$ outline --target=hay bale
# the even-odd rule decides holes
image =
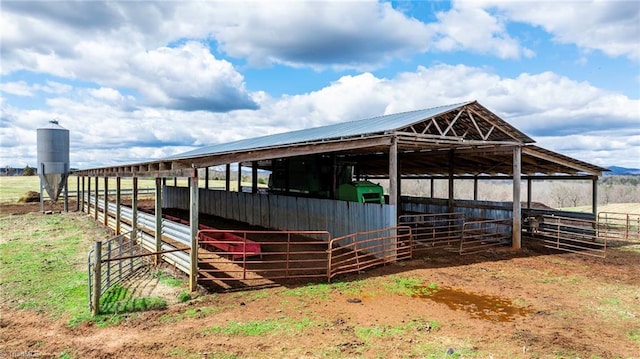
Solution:
[[[40,195],[38,192],[32,191],[27,191],[23,196],[22,195],[18,201],[20,203],[40,202]]]

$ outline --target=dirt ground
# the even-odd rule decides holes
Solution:
[[[118,325],[101,328],[88,323],[75,328],[67,327],[65,318],[52,319],[40,313],[3,306],[0,321],[0,357],[152,358],[167,357],[184,358],[424,358],[640,358],[640,251],[627,248],[610,249],[606,260],[530,246],[518,252],[505,248],[464,256],[444,251],[425,252],[410,261],[393,264],[339,280],[344,285],[335,285],[325,292],[314,292],[299,284],[279,283],[271,287],[242,292],[202,293],[189,302],[172,304],[165,310],[132,314]],[[215,331],[232,324],[267,320],[287,324],[287,330],[277,327],[259,335]],[[418,286],[408,293],[389,291],[389,283],[417,280],[425,287],[434,284],[442,290],[429,296]],[[5,214],[28,210],[0,206]]]

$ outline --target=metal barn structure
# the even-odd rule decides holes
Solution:
[[[155,161],[97,168],[77,171],[79,206],[115,228],[117,232],[138,227],[144,220],[150,229],[143,240],[147,248],[190,275],[193,289],[196,285],[199,273],[199,214],[205,213],[287,233],[295,232],[331,245],[322,252],[329,252],[329,279],[336,260],[330,256],[335,247],[370,256],[348,260],[374,263],[377,255],[394,260],[403,258],[402,242],[409,231],[419,238],[427,223],[445,223],[445,227],[454,225],[469,241],[480,246],[488,242],[486,228],[500,228],[497,243],[504,244],[506,240],[515,250],[521,247],[524,214],[521,202],[495,203],[477,201],[477,180],[495,179],[512,181],[513,199],[521,198],[522,184],[526,182],[527,198],[531,199],[532,181],[540,179],[587,179],[593,182],[593,217],[597,211],[597,179],[605,169],[536,146],[533,140],[477,102],[462,103],[389,115],[214,145]],[[275,163],[301,158],[320,158],[334,164],[334,169],[343,164],[352,165],[354,178],[387,179],[389,184],[385,203],[357,203],[336,200],[336,171],[327,174],[330,187],[324,199],[289,193],[265,193],[258,188],[258,170],[273,170]],[[446,179],[448,183],[448,198],[420,198],[403,196],[402,181],[408,179]],[[155,214],[138,214],[136,194],[137,178],[156,178]],[[208,188],[208,177],[203,188],[199,184],[198,170],[215,166],[226,166],[226,186],[220,190]],[[231,165],[252,168],[252,186],[249,192],[230,190]],[[131,209],[120,209],[120,178],[133,177],[134,189]],[[456,179],[474,179],[474,200],[459,200],[453,197]],[[163,216],[163,208],[177,208],[189,211],[189,222],[175,224]],[[108,203],[108,179],[115,179],[117,192],[115,203]],[[189,187],[178,187],[166,179],[189,178]],[[474,219],[473,223],[458,224],[459,216]],[[98,192],[98,179],[104,180],[104,192]],[[170,239],[177,232],[182,233],[179,241]],[[425,242],[430,246],[441,243],[434,240]],[[243,256],[244,277],[248,266]],[[445,240],[449,245],[452,239],[444,235]],[[381,249],[377,252],[369,250],[377,246]],[[524,206],[525,211],[531,206],[530,202]],[[461,240],[460,251],[464,250]]]

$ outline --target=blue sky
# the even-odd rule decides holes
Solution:
[[[0,166],[36,166],[36,129],[54,118],[71,131],[71,166],[78,168],[137,162],[161,158],[210,144],[405,111],[476,100],[536,140],[540,146],[598,165],[640,168],[640,1],[543,1],[379,2],[371,1],[315,2],[273,1],[127,2],[1,1]]]

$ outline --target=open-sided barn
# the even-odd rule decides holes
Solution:
[[[514,200],[522,197],[522,184],[526,182],[527,200],[531,200],[532,181],[538,179],[587,179],[593,182],[593,212],[596,213],[597,180],[606,169],[536,146],[535,141],[477,102],[473,101],[383,116],[213,145],[154,161],[76,171],[83,209],[103,212],[106,225],[109,212],[119,224],[121,213],[98,201],[98,179],[156,177],[155,228],[163,228],[162,208],[177,208],[190,211],[188,240],[182,243],[191,248],[198,248],[199,213],[209,214],[269,229],[284,231],[307,231],[307,236],[330,243],[328,253],[334,246],[369,255],[368,263],[401,259],[405,252],[399,243],[406,238],[405,231],[413,232],[412,241],[409,251],[416,249],[418,241],[424,247],[453,243],[461,252],[467,248],[481,248],[488,244],[509,244],[516,249],[521,247],[524,219],[534,219],[528,211],[530,203],[523,205],[518,199],[508,203],[477,201],[477,180],[511,180]],[[411,179],[447,179],[449,198],[417,197],[403,196],[402,182]],[[194,287],[198,276],[198,250],[193,250],[190,255],[167,253],[163,257],[191,275]],[[226,187],[222,190],[208,189],[208,178],[201,187],[197,170],[226,165]],[[251,168],[253,184],[249,192],[231,191],[230,180],[232,165]],[[474,200],[460,200],[453,197],[456,179],[473,179],[476,184]],[[179,247],[163,239],[164,231],[155,231],[153,244],[147,246],[152,250],[161,251]],[[273,177],[268,192],[258,188],[258,172],[271,171]],[[388,187],[384,195],[376,197],[376,186],[367,180],[388,179]],[[189,187],[177,187],[166,180],[179,177],[189,177]],[[425,236],[428,228],[434,233],[446,226],[444,241]],[[331,279],[334,263],[329,253],[328,273]],[[361,264],[349,262],[344,268],[359,270]],[[85,177],[94,178],[95,186],[92,194],[89,178],[85,187]],[[129,218],[129,224],[135,228],[139,223],[138,218]],[[133,217],[138,216],[134,201]]]

